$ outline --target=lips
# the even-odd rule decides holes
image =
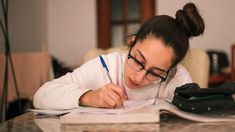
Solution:
[[[129,78],[129,82],[131,86],[136,87],[140,84],[137,84],[133,81],[130,79]]]

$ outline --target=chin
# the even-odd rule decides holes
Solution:
[[[136,84],[134,82],[130,82],[132,81],[128,79],[126,82],[126,86],[131,89],[137,89],[143,87],[142,85]]]
[[[131,89],[135,89],[136,87],[132,85],[131,84],[129,80],[127,78],[125,81],[126,86]],[[127,82],[127,80],[128,80],[128,81]]]
[[[127,84],[127,87],[131,89],[137,89],[138,87],[130,85]]]
[[[151,85],[151,83],[141,84],[135,84],[134,82],[130,82],[132,81],[128,79],[125,83],[128,88],[133,89],[138,89],[147,87]]]

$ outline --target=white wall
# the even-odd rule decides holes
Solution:
[[[95,48],[97,43],[96,18],[96,4],[95,0],[69,0],[65,2],[65,0],[49,0],[48,3],[48,44],[50,52],[61,60],[67,65],[73,65],[71,66],[79,65],[82,56],[88,49]],[[204,35],[194,38],[190,41],[193,48],[212,49],[221,50],[226,51],[230,56],[230,47],[232,43],[235,43],[235,14],[233,14],[234,10],[235,0],[228,0],[224,1],[218,0],[198,0],[194,2],[197,6],[205,21],[206,26]],[[182,9],[184,4],[191,0],[182,0],[178,1],[166,0],[156,0],[157,9],[156,14],[167,14],[173,16],[178,9]]]
[[[48,45],[49,52],[50,52],[61,60],[67,65],[72,66],[79,66],[82,55],[89,49],[96,47],[97,42],[96,8],[96,0],[11,0],[9,9],[10,33],[13,52],[40,51],[44,45]],[[235,0],[229,0],[224,1],[218,0],[198,0],[194,2],[198,7],[206,23],[206,27],[204,35],[191,40],[191,47],[197,48],[225,50],[230,55],[230,47],[232,43],[235,43],[235,17],[234,10]],[[177,9],[181,9],[185,3],[190,0],[171,1],[173,0],[156,0],[157,9],[156,14],[167,14],[173,16]],[[3,43],[0,36],[0,52],[4,50]]]
[[[10,40],[12,52],[24,52],[35,51],[39,51],[42,49],[42,45],[47,43],[47,16],[46,18],[47,11],[47,0],[9,0],[9,9],[8,13],[9,21],[9,28]],[[0,32],[0,53],[1,53],[6,50],[5,49],[1,29]],[[0,13],[2,13],[2,9],[0,5]]]
[[[199,0],[195,1],[191,0],[182,0],[178,1],[166,0],[157,0],[156,5],[157,5],[157,9],[156,14],[167,14],[174,17],[175,13],[178,9],[182,9],[183,5],[190,1],[191,1],[196,4],[201,14],[205,21],[206,26],[204,35],[196,38],[194,38],[190,41],[191,45],[191,47],[195,48],[210,49],[222,50],[227,52],[230,57],[230,48],[232,43],[235,43],[235,15],[233,12],[235,11],[234,4],[235,6],[235,1],[233,0],[228,0],[224,1],[220,0]]]
[[[28,52],[35,51],[48,50],[52,55],[56,57],[66,65],[71,66],[78,66],[80,63],[82,55],[89,49],[96,47],[97,36],[96,25],[96,0],[9,0],[9,28],[12,51],[15,52]],[[5,49],[1,31],[0,33],[0,53],[6,50]],[[2,9],[0,5],[0,10]]]
[[[95,48],[97,44],[96,31],[96,0],[48,0],[48,37],[48,41],[49,51],[56,57],[67,65],[72,66],[76,66],[80,64],[81,58],[82,56],[88,49]]]

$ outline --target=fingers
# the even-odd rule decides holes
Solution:
[[[81,96],[79,100],[80,104],[80,105],[84,105],[94,107],[112,108],[118,108],[123,106],[123,101],[128,99],[127,96],[122,88],[116,85],[110,83],[98,89],[89,91]]]
[[[128,98],[124,89],[125,88],[122,88],[118,86],[111,83],[109,84],[108,84],[104,87],[111,88],[114,92],[115,90],[116,95],[117,93],[123,101],[128,99]]]
[[[127,98],[127,97],[125,93],[121,87],[119,87],[116,85],[110,83],[110,84],[105,85],[103,88],[103,89],[105,96],[104,100],[107,105],[108,108],[118,108],[123,106],[123,101],[128,99]]]
[[[103,107],[110,108],[117,108],[118,107],[117,102],[118,101],[116,101],[111,97],[108,95],[104,96],[104,98],[105,106]]]
[[[123,106],[123,102],[121,98],[120,97],[116,92],[112,91],[112,89],[110,89],[111,91],[107,93],[107,95],[111,100],[112,98],[113,102],[110,103],[112,108],[118,108],[122,106]],[[114,102],[114,105],[113,103]]]

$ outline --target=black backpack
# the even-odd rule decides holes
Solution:
[[[182,110],[195,113],[206,113],[223,114],[227,114],[232,113],[230,114],[235,114],[235,106],[234,99],[233,95],[235,94],[235,83],[233,82],[227,82],[215,88],[200,88],[198,84],[194,83],[189,83],[182,86],[176,88],[174,95],[174,97],[172,103],[177,107]]]

